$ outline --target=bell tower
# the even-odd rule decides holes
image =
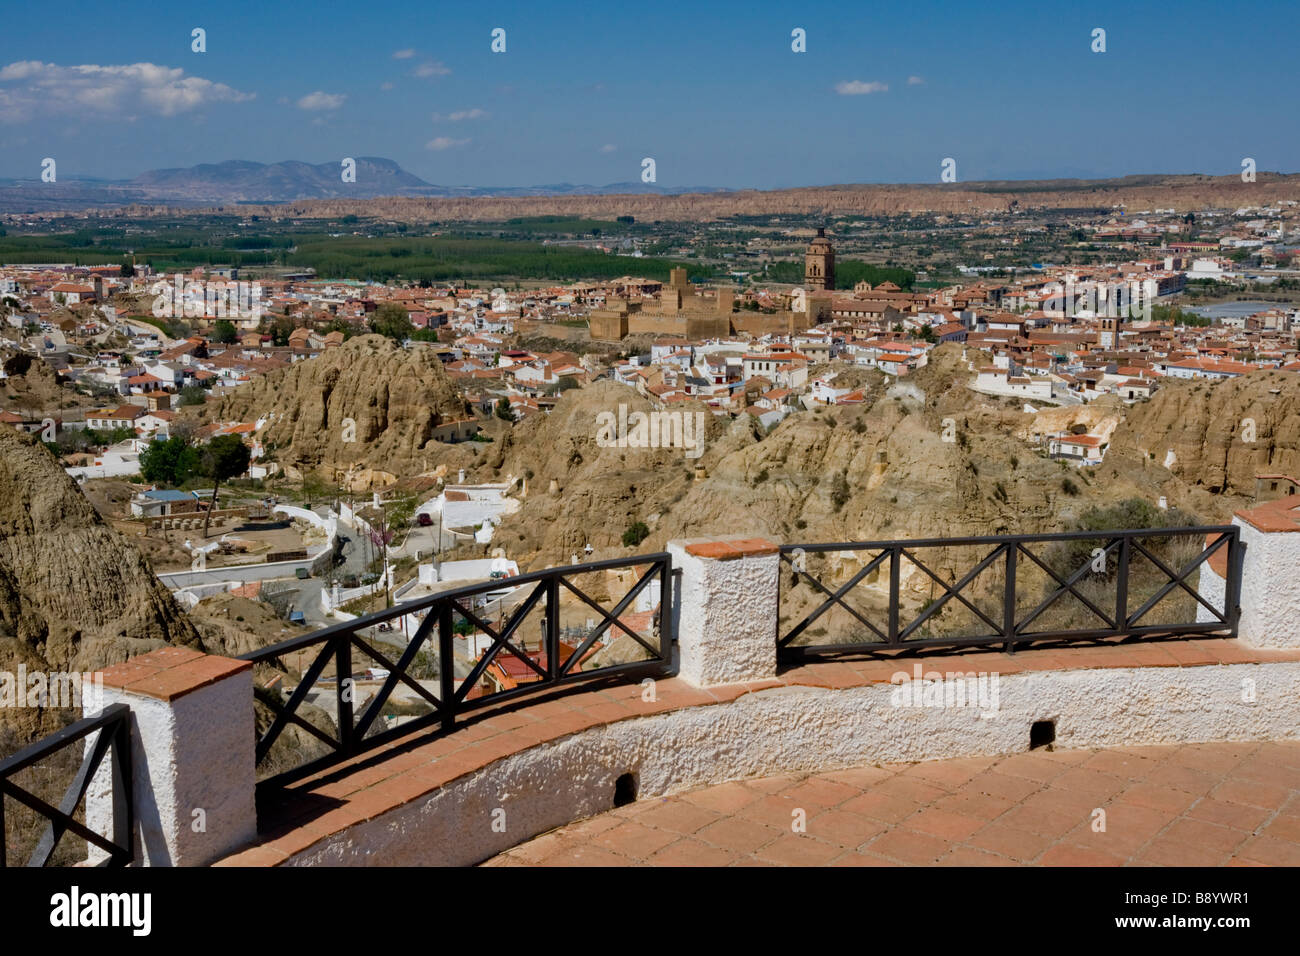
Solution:
[[[824,228],[819,227],[816,236],[809,245],[805,255],[805,274],[804,285],[809,291],[822,290],[833,290],[835,286],[835,255],[831,242],[826,238]]]

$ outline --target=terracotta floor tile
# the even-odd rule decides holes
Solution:
[[[784,866],[820,866],[828,863],[843,853],[845,848],[836,844],[824,843],[808,835],[791,833],[783,835],[754,853],[758,860]]]
[[[670,800],[637,816],[637,822],[643,825],[672,831],[683,835],[691,833],[719,819],[722,815],[711,810],[682,801]]]
[[[1192,819],[1205,821],[1252,832],[1270,816],[1270,811],[1262,808],[1218,800],[1207,796],[1186,811],[1185,816]]]
[[[680,834],[645,826],[634,820],[622,822],[615,826],[591,837],[593,844],[634,860],[643,860],[664,847],[680,839]]]
[[[1178,867],[1217,866],[1227,861],[1228,854],[1210,849],[1192,846],[1186,843],[1164,837],[1157,837],[1134,858],[1138,865],[1149,866],[1153,865]]]
[[[721,849],[690,838],[683,838],[652,855],[647,862],[653,865],[666,866],[726,866],[736,859],[738,854],[731,851]]]
[[[970,846],[993,852],[1022,863],[1026,863],[1036,859],[1054,843],[1054,838],[998,822],[986,826],[963,842]]]
[[[921,865],[936,863],[954,845],[949,841],[900,827],[891,829],[871,841],[863,850],[908,864]]]
[[[843,848],[850,849],[859,847],[882,832],[887,828],[887,824],[858,814],[838,809],[833,809],[807,819],[806,828],[807,834],[823,841],[837,844]]]
[[[1123,864],[1125,858],[1114,856],[1093,848],[1086,848],[1073,845],[1058,844],[1047,851],[1038,861],[1039,865],[1046,866],[1093,867],[1106,866],[1118,866]]]
[[[693,838],[711,845],[744,853],[752,853],[784,835],[783,831],[749,820],[737,817],[730,817],[716,821],[695,832]]]
[[[746,787],[741,782],[733,782],[681,794],[681,799],[700,807],[720,813],[733,813],[759,799],[761,795],[754,790]]]
[[[907,826],[911,829],[953,842],[961,842],[985,825],[985,821],[946,810],[930,807],[919,812],[907,820]]]
[[[1280,840],[1264,834],[1250,839],[1235,851],[1234,856],[1239,859],[1270,866],[1300,867],[1300,846],[1293,842]]]

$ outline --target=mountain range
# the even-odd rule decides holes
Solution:
[[[128,180],[72,180],[47,183],[36,180],[0,180],[0,212],[45,211],[164,202],[171,204],[270,203],[312,199],[367,199],[381,197],[437,198],[638,194],[662,195],[726,191],[715,187],[660,187],[652,183],[626,182],[602,186],[563,184],[503,187],[446,186],[431,184],[402,169],[395,161],[376,157],[360,157],[355,160],[355,182],[343,182],[341,161],[316,164],[292,160],[268,164],[243,160],[232,160],[183,168],[151,170]]]

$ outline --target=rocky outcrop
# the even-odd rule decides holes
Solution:
[[[292,477],[301,472],[318,471],[332,478],[334,472],[374,470],[392,476],[409,476],[431,471],[439,465],[473,460],[474,450],[447,445],[434,439],[436,425],[470,417],[464,401],[446,375],[434,350],[417,343],[405,350],[381,335],[358,336],[320,356],[265,375],[201,410],[203,418],[211,422],[266,421],[257,436],[271,460],[278,461]]]
[[[1300,477],[1300,380],[1293,372],[1259,372],[1218,383],[1166,380],[1150,401],[1133,406],[1118,429],[1110,452],[1117,460],[1146,461],[1166,469],[1200,499],[1219,500],[1220,517],[1229,517],[1231,508],[1253,500],[1256,474],[1277,473]]]
[[[520,510],[505,519],[494,542],[531,566],[563,562],[589,542],[603,556],[658,550],[669,538],[736,533],[762,535],[784,542],[866,540],[1049,531],[1070,528],[1085,510],[1135,496],[1154,503],[1172,477],[1161,469],[1141,465],[1080,471],[1048,459],[1014,433],[1028,433],[1033,416],[1022,411],[1023,402],[978,396],[966,387],[972,376],[956,344],[936,348],[927,367],[893,386],[881,378],[867,388],[866,403],[791,415],[768,435],[745,415],[729,424],[710,415],[703,455],[694,461],[675,449],[600,448],[595,440],[595,416],[623,404],[645,410],[650,404],[627,387],[609,383],[566,394],[551,416],[518,425],[499,449],[495,472],[477,472],[475,478],[528,477],[529,492]],[[622,546],[622,534],[639,520],[652,534],[634,549]]]
[[[166,644],[200,646],[199,635],[135,546],[103,519],[45,448],[30,437],[7,428],[0,430],[0,670],[12,672],[22,663],[30,670],[88,672]],[[35,735],[50,716],[30,707],[5,710],[4,719],[23,736]]]

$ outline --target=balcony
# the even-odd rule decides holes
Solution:
[[[169,648],[105,671],[106,705],[130,707],[130,761],[94,764],[52,817],[52,832],[80,834],[67,820],[84,797],[84,824],[111,845],[88,844],[91,860],[154,865],[464,865],[550,858],[530,842],[557,829],[570,856],[669,798],[659,829],[678,838],[640,856],[636,841],[605,849],[634,863],[688,839],[680,854],[718,845],[681,830],[702,801],[715,800],[707,826],[736,822],[748,804],[718,808],[747,795],[839,793],[841,801],[801,806],[818,827],[859,822],[864,840],[841,832],[843,854],[899,830],[906,837],[956,812],[973,833],[930,834],[956,861],[1003,853],[974,841],[985,828],[1000,832],[994,809],[1031,817],[1050,798],[1072,806],[1082,792],[1101,810],[1127,794],[1179,789],[1178,767],[1209,775],[1194,800],[1244,823],[1252,813],[1232,797],[1272,765],[1280,807],[1295,802],[1300,626],[1293,617],[1299,497],[1254,508],[1221,527],[780,546],[748,538],[676,541],[662,554],[533,572],[510,580],[515,590],[491,609],[476,602],[499,581],[447,591],[230,660]],[[1044,786],[1015,798],[984,793],[989,777],[1018,777],[1036,767]],[[1249,862],[1282,862],[1290,852],[1276,835],[1250,832]],[[1062,839],[1011,862],[1078,863],[1080,846]],[[208,807],[207,832],[167,824],[166,807]],[[931,778],[944,782],[895,807],[890,790]],[[894,822],[840,806],[851,802],[907,813]],[[1165,823],[1190,830],[1198,820],[1190,803]],[[0,765],[0,788],[14,797],[12,758]],[[51,740],[20,756],[26,764],[61,743]],[[867,862],[910,862],[866,847]],[[833,842],[808,830],[820,853]],[[1241,758],[1223,767],[1225,745]]]

